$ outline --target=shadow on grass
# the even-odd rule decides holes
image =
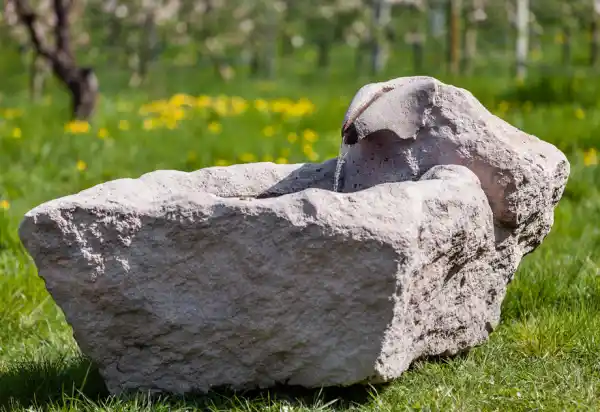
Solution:
[[[63,405],[81,402],[90,402],[108,405],[113,405],[131,402],[146,404],[150,407],[158,403],[177,408],[199,408],[203,410],[262,410],[261,406],[266,407],[278,402],[283,402],[293,405],[318,408],[327,405],[332,410],[343,410],[355,405],[364,405],[371,402],[378,392],[384,390],[387,385],[355,385],[347,387],[331,387],[319,389],[309,389],[297,386],[279,385],[267,390],[234,391],[224,388],[216,389],[207,394],[187,394],[183,396],[167,395],[166,394],[149,396],[143,393],[134,393],[118,397],[110,396],[98,369],[89,361],[84,358],[78,358],[64,361],[37,363],[31,362],[16,364],[7,371],[0,374],[0,410],[35,407],[44,409],[51,405]]]
[[[56,403],[61,404],[68,398],[73,398],[83,394],[91,400],[99,400],[108,396],[108,392],[98,370],[88,361],[82,358],[77,358],[64,361],[59,360],[35,363],[36,362],[17,363],[13,365],[6,371],[0,374],[0,409],[10,409],[14,407],[26,408],[32,406],[42,406]]]
[[[356,385],[345,387],[332,387],[317,389],[309,389],[296,386],[278,385],[269,389],[262,390],[234,391],[224,388],[216,389],[207,394],[190,394],[183,396],[160,397],[161,401],[171,403],[176,409],[183,408],[196,408],[207,411],[262,411],[276,404],[285,404],[295,406],[302,406],[318,410],[327,408],[327,410],[346,410],[355,406],[365,405],[372,402],[378,392],[384,389],[385,385],[370,386],[364,385]]]

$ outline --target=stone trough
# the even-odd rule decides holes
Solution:
[[[183,393],[221,387],[248,389],[284,384],[312,387],[386,382],[399,377],[417,357],[452,355],[484,342],[499,322],[502,299],[522,257],[539,246],[552,227],[554,208],[562,195],[569,173],[569,161],[556,147],[515,128],[488,112],[470,93],[428,77],[409,77],[364,86],[352,101],[342,128],[344,156],[337,190],[333,191],[337,158],[318,164],[281,165],[258,163],[206,168],[194,172],[156,171],[134,179],[119,179],[40,205],[27,213],[18,232],[54,300],[63,310],[81,350],[97,364],[112,394],[133,390]]]

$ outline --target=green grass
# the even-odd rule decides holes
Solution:
[[[132,177],[160,168],[193,170],[214,164],[276,159],[299,163],[311,156],[321,161],[338,153],[339,129],[344,110],[359,84],[338,82],[325,87],[299,85],[292,82],[217,84],[203,90],[196,85],[187,89],[172,87],[167,93],[178,92],[236,95],[248,100],[250,108],[242,114],[224,117],[212,108],[190,108],[175,129],[143,130],[143,118],[136,110],[152,96],[169,98],[166,92],[103,94],[98,114],[88,133],[75,134],[65,133],[66,101],[57,91],[45,103],[31,104],[20,93],[0,100],[0,201],[11,208],[0,212],[0,409],[26,410],[30,407],[61,411],[74,410],[131,411],[145,410],[276,411],[354,410],[361,411],[445,410],[473,411],[600,410],[600,203],[600,166],[585,166],[583,152],[593,147],[600,149],[600,107],[587,104],[580,108],[576,98],[556,104],[539,99],[531,104],[515,99],[506,85],[499,86],[489,79],[459,80],[495,112],[517,126],[558,146],[567,153],[573,168],[566,192],[556,212],[554,228],[539,249],[524,259],[504,301],[502,321],[488,342],[457,358],[419,361],[393,384],[371,388],[357,387],[316,391],[289,389],[234,394],[221,392],[205,396],[151,398],[143,394],[127,398],[110,398],[96,369],[80,355],[70,329],[20,245],[15,231],[24,212],[44,201],[72,193],[110,179]],[[256,98],[291,97],[294,101],[305,95],[316,107],[314,113],[287,120],[277,113],[259,111],[251,107]],[[221,124],[220,133],[210,133],[208,124]],[[118,128],[121,120],[128,120],[129,130]],[[21,114],[13,117],[8,108],[20,110]],[[99,139],[98,131],[105,128],[107,136]],[[266,127],[273,127],[273,136],[264,133]],[[287,141],[292,132],[298,136],[296,141]]]

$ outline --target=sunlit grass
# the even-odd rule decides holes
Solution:
[[[18,242],[15,229],[23,213],[43,201],[70,194],[107,180],[138,175],[157,169],[195,170],[207,166],[262,161],[289,163],[324,160],[338,155],[341,120],[349,100],[333,90],[307,89],[304,97],[287,98],[284,84],[274,84],[268,90],[281,92],[279,97],[267,97],[256,92],[239,95],[178,93],[151,101],[134,96],[101,97],[97,116],[90,122],[64,122],[66,109],[48,97],[35,106],[22,100],[3,100],[0,107],[0,326],[0,406],[25,409],[36,403],[50,410],[157,410],[286,411],[348,409],[352,399],[357,402],[353,410],[374,411],[421,410],[600,410],[600,216],[600,169],[597,152],[600,147],[600,108],[569,105],[544,105],[503,101],[488,105],[491,111],[529,132],[565,149],[572,164],[572,174],[563,199],[557,210],[554,228],[541,247],[525,259],[504,301],[502,323],[487,343],[458,358],[441,362],[420,361],[395,384],[366,391],[358,389],[304,393],[302,406],[275,392],[254,394],[221,394],[208,397],[153,399],[143,394],[132,399],[107,397],[97,372],[80,356],[70,330]]]

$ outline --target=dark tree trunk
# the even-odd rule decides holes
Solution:
[[[64,84],[71,94],[72,106],[72,118],[82,120],[88,120],[94,113],[98,91],[98,80],[92,69],[79,67],[76,62],[71,48],[70,39],[69,10],[74,2],[65,0],[53,0],[53,7],[56,18],[54,33],[56,46],[53,50],[44,45],[36,24],[37,17],[26,0],[15,0],[16,10],[20,20],[26,27],[31,41],[38,55],[51,63],[53,74]]]
[[[319,68],[325,68],[329,66],[330,62],[330,50],[331,48],[329,42],[324,40],[320,40],[317,44],[318,56],[317,64]]]
[[[259,75],[261,71],[261,63],[260,59],[259,54],[256,50],[252,50],[250,58],[249,67],[249,72],[250,76],[255,77],[259,76]]]
[[[413,64],[413,69],[416,75],[422,73],[423,68],[424,64],[423,65],[424,55],[424,49],[423,42],[417,41],[412,44]]]
[[[283,57],[287,57],[293,54],[294,50],[294,47],[292,41],[292,37],[286,33],[281,34],[281,54]]]
[[[69,83],[69,89],[71,93],[72,101],[72,114],[74,118],[81,119],[88,119],[92,117],[95,111],[98,93],[98,82],[94,71],[90,68],[77,69],[75,78]]]
[[[94,114],[98,92],[98,80],[92,68],[80,68],[67,64],[60,64],[58,65],[53,65],[53,71],[55,75],[67,88],[71,96],[72,119],[87,120]]]
[[[455,75],[459,74],[461,57],[461,22],[462,0],[450,0],[448,3],[448,17],[449,21],[447,57],[448,61],[448,67],[451,74]]]

